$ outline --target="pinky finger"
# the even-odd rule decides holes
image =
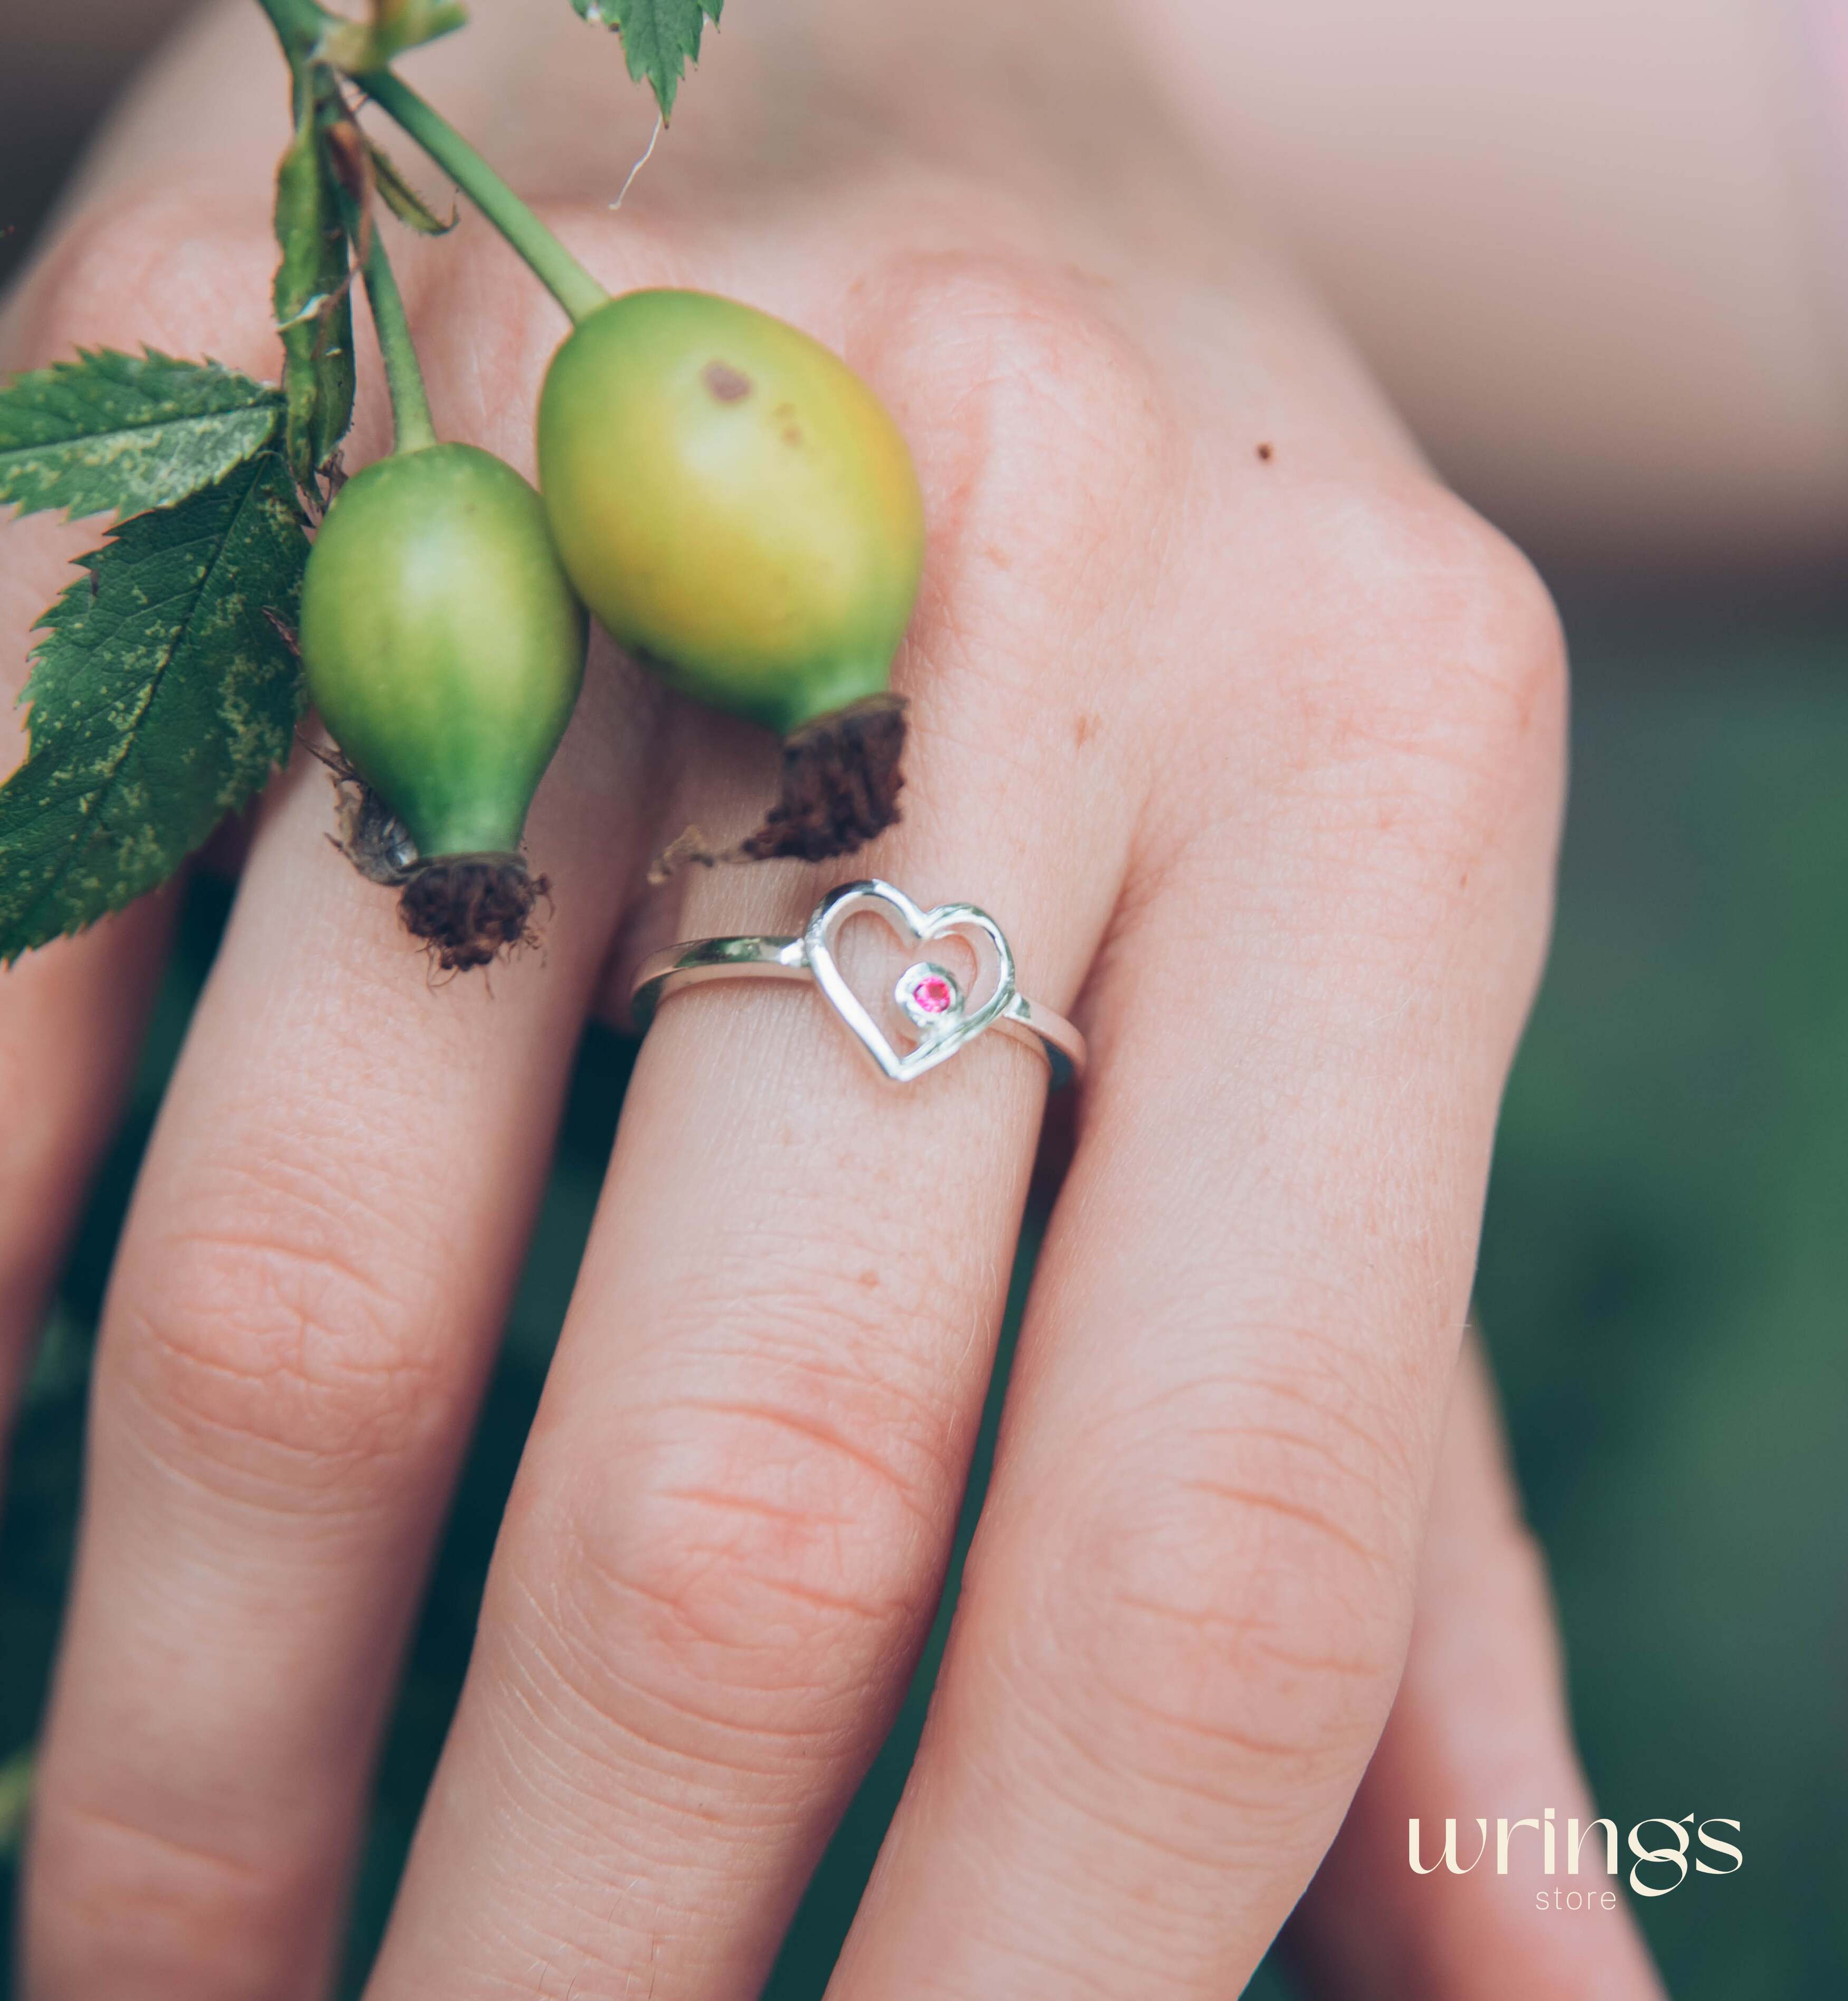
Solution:
[[[1617,1884],[1600,1872],[1606,1851],[1595,1835],[1584,1847],[1585,1874],[1543,1876],[1533,1832],[1512,1834],[1508,1874],[1496,1870],[1496,1823],[1554,1812],[1563,1872],[1567,1822],[1596,1817],[1573,1742],[1544,1564],[1519,1515],[1486,1362],[1474,1335],[1463,1349],[1434,1490],[1408,1664],[1387,1725],[1341,1832],[1299,1908],[1286,1937],[1292,1960],[1319,2001],[1381,2001],[1414,1993],[1425,2001],[1658,2001],[1664,1992]],[[1442,1862],[1446,1817],[1457,1818],[1459,1862],[1476,1853],[1477,1816],[1488,1822],[1483,1865],[1454,1874]],[[1408,1822],[1420,1825],[1425,1875],[1409,1864]],[[1552,1907],[1554,1889],[1582,1893],[1578,1916]]]

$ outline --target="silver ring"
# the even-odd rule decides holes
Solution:
[[[646,1032],[661,1000],[680,989],[717,980],[743,977],[805,980],[813,983],[881,1074],[895,1083],[910,1083],[948,1060],[992,1027],[1034,1048],[1049,1065],[1055,1087],[1081,1074],[1087,1055],[1083,1035],[1065,1018],[1028,1000],[1018,991],[1013,953],[995,920],[972,903],[947,903],[925,911],[889,883],[869,879],[843,885],[821,900],[802,935],[714,938],[687,941],[651,955],[640,967],[631,998],[637,1027]],[[987,944],[998,963],[997,985],[987,1000],[972,1007],[954,975],[929,959],[919,959],[901,976],[891,997],[915,1039],[902,1050],[888,1036],[841,974],[834,948],[840,927],[861,912],[876,912],[902,938],[919,946],[952,935]]]

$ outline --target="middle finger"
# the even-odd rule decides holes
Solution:
[[[985,1038],[911,1088],[879,1079],[806,987],[703,987],[666,1003],[637,1066],[593,1240],[492,1571],[475,1657],[373,1985],[374,2001],[533,1992],[613,1991],[631,1978],[658,1996],[754,1995],[822,1845],[888,1724],[934,1610],[1000,1321],[1046,1086],[1039,1058],[1000,1036]],[[887,876],[921,903],[967,898],[991,910],[1011,940],[1030,997],[1067,1009],[1112,910],[1132,821],[1127,765],[1105,741],[1074,755],[1087,689],[1123,655],[1122,585],[1096,560],[1116,516],[1142,499],[1057,457],[1026,386],[1053,381],[1107,416],[1123,403],[1119,385],[1071,381],[1084,357],[970,354],[944,357],[983,401],[973,411],[932,385],[935,423],[908,398],[904,367],[870,370],[918,448],[934,540],[926,597],[900,680],[914,701],[907,822],[846,871]],[[806,872],[703,879],[681,934],[798,931],[818,890]],[[936,323],[994,326],[997,300],[934,301]],[[1061,698],[1047,703],[1046,661],[1057,662]],[[956,437],[984,440],[973,469]]]

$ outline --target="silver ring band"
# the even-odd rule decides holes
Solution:
[[[801,936],[744,936],[692,940],[653,954],[641,965],[632,991],[632,1004],[637,1028],[646,1032],[661,1001],[677,990],[714,980],[743,977],[807,981],[815,985],[879,1072],[892,1081],[907,1084],[949,1059],[991,1027],[1032,1047],[1048,1062],[1054,1088],[1082,1074],[1087,1053],[1083,1035],[1063,1017],[1029,1001],[1018,990],[1012,952],[995,920],[973,904],[951,903],[924,910],[890,884],[870,879],[843,885],[821,900]],[[895,932],[919,945],[951,935],[987,944],[998,963],[996,989],[980,1005],[970,1007],[955,976],[928,959],[920,959],[902,975],[891,997],[915,1038],[909,1049],[895,1045],[841,975],[833,948],[840,926],[865,911],[881,915]]]

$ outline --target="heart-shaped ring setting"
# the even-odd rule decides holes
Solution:
[[[813,983],[882,1075],[896,1083],[908,1083],[943,1063],[992,1026],[1035,1051],[1048,1064],[1055,1087],[1078,1074],[1085,1060],[1084,1039],[1072,1024],[1019,994],[1012,951],[994,920],[974,905],[952,903],[924,910],[889,883],[870,879],[846,884],[823,899],[800,936],[740,936],[695,938],[650,955],[639,970],[631,997],[636,1025],[645,1032],[664,997],[687,987],[742,977]],[[844,977],[834,948],[843,925],[861,914],[878,914],[900,939],[919,948],[941,939],[960,939],[996,969],[994,990],[976,1005],[956,976],[935,960],[921,956],[907,968],[890,993],[890,1003],[912,1031],[908,1046],[896,1046]]]
[[[971,904],[952,903],[925,911],[889,883],[865,881],[843,886],[824,899],[812,917],[803,941],[804,955],[816,982],[840,1018],[884,1075],[897,1082],[910,1082],[959,1052],[1015,1004],[1018,992],[1012,952],[994,919]],[[997,963],[995,990],[973,1009],[953,975],[933,961],[922,960],[907,970],[894,990],[894,1000],[917,1038],[908,1051],[897,1049],[846,980],[834,950],[841,927],[861,913],[878,914],[900,937],[919,945],[959,936],[978,948],[985,942]]]

